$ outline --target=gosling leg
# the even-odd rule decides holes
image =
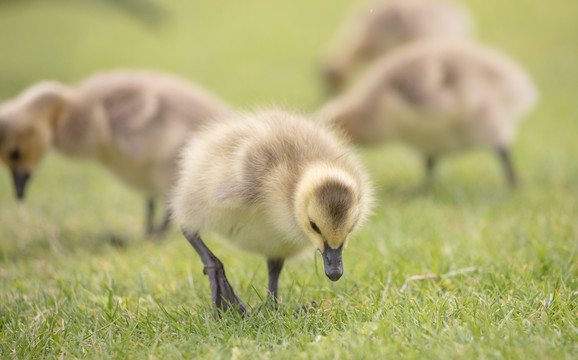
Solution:
[[[156,238],[161,238],[165,235],[168,228],[170,224],[171,216],[172,215],[170,209],[166,209],[162,222],[158,228],[154,229],[153,234]]]
[[[155,207],[156,208],[154,200],[152,198],[148,198],[146,206],[146,222],[145,226],[146,228],[146,233],[148,237],[162,238],[166,232],[170,224],[171,214],[170,209],[167,209],[160,225],[157,229],[154,224]]]
[[[148,198],[146,202],[146,213],[145,228],[147,236],[152,236],[154,232],[154,222],[155,204],[154,200],[152,198]]]
[[[433,183],[436,161],[435,157],[431,155],[427,155],[425,159],[425,189],[428,190],[430,189]]]
[[[204,265],[204,274],[208,275],[211,289],[213,306],[215,311],[215,316],[221,312],[226,312],[231,309],[236,309],[240,314],[244,314],[246,310],[245,306],[239,298],[235,294],[226,277],[224,267],[222,263],[206,246],[198,234],[191,234],[183,230],[184,235],[199,255]]]
[[[272,297],[274,302],[275,308],[278,304],[278,282],[280,274],[284,264],[284,259],[267,259],[268,273],[269,277],[268,286],[268,298]]]
[[[503,168],[504,173],[508,184],[511,188],[515,188],[518,184],[518,180],[516,174],[510,154],[509,149],[505,148],[499,148],[497,152],[501,163]]]

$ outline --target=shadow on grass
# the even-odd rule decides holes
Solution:
[[[442,205],[452,205],[469,204],[488,205],[506,202],[526,190],[523,185],[519,188],[511,189],[502,184],[460,184],[456,185],[448,183],[437,182],[429,186],[423,183],[417,183],[394,184],[392,183],[376,185],[376,191],[375,195],[378,203],[383,202],[401,202],[406,203],[428,201]]]
[[[114,233],[109,231],[80,233],[76,231],[63,229],[53,232],[45,232],[37,236],[33,236],[25,240],[22,238],[7,242],[0,248],[0,263],[14,263],[23,260],[29,260],[67,254],[73,254],[80,251],[95,254],[101,254],[112,247],[120,251],[124,251],[132,247],[146,242],[155,243],[162,243],[162,240],[148,238],[144,235]]]

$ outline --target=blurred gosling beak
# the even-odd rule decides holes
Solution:
[[[325,249],[322,254],[322,256],[324,261],[325,273],[328,278],[333,281],[339,280],[343,274],[343,270],[342,255],[343,245],[336,249],[331,249],[326,243]]]
[[[29,180],[30,176],[30,174],[26,172],[18,172],[13,170],[12,172],[15,192],[16,196],[18,200],[22,200],[24,197],[25,188],[28,180]]]

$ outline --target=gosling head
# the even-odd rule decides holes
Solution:
[[[60,88],[54,83],[42,83],[32,87],[16,98],[0,104],[0,158],[3,164],[11,171],[14,185],[15,195],[20,200],[24,198],[26,185],[52,142],[52,129],[64,104],[64,97]]]
[[[347,244],[352,233],[364,219],[368,210],[369,202],[365,183],[344,171],[324,165],[309,167],[301,178],[298,183],[295,201],[295,210],[299,225],[323,257],[325,273],[327,277],[333,281],[339,280],[343,274],[343,268],[342,253]]]

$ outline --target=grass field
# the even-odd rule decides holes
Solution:
[[[420,158],[400,145],[362,151],[375,180],[377,197],[375,215],[344,252],[345,276],[335,284],[325,278],[321,258],[312,251],[288,263],[280,279],[280,311],[253,313],[241,319],[231,315],[217,321],[212,317],[209,286],[198,257],[176,228],[162,244],[143,239],[144,199],[122,185],[95,163],[73,161],[50,153],[30,185],[26,203],[15,202],[8,171],[0,171],[0,359],[13,358],[337,358],[342,359],[385,358],[569,359],[578,357],[578,21],[578,2],[567,0],[470,0],[466,2],[478,20],[478,38],[507,52],[530,69],[542,93],[539,107],[524,120],[513,152],[524,183],[515,191],[507,191],[497,162],[489,152],[477,151],[447,159],[441,165],[436,183],[429,194],[416,191],[422,178]],[[174,72],[202,85],[238,107],[248,108],[276,103],[303,112],[314,111],[323,99],[317,69],[321,50],[352,4],[344,0],[272,2],[263,0],[165,1],[170,14],[163,27],[150,28],[105,6],[70,0],[59,2],[0,2],[0,99],[8,98],[36,80],[51,78],[74,82],[97,70],[121,67],[150,67]],[[261,305],[266,292],[266,267],[264,259],[209,240],[209,245],[225,264],[230,281],[240,297],[251,306]],[[295,309],[314,300],[318,304],[307,314],[292,316]],[[413,275],[435,274],[435,278],[404,282]]]

